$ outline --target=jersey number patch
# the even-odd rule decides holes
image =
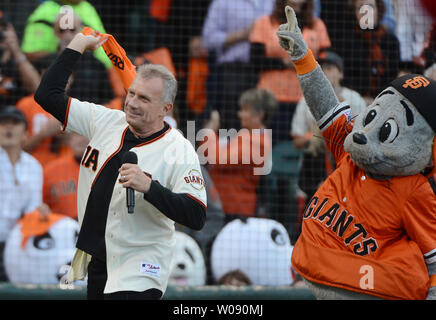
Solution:
[[[81,164],[83,166],[87,168],[91,168],[95,172],[98,166],[98,160],[99,152],[98,150],[91,147],[92,146],[87,146],[87,148],[82,159]]]

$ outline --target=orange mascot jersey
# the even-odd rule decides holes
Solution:
[[[44,203],[48,205],[52,211],[68,216],[74,219],[77,219],[77,187],[79,171],[80,166],[73,156],[69,155],[53,161],[44,168],[43,199]]]
[[[370,178],[353,163],[348,153],[344,151],[343,145],[345,138],[352,128],[350,108],[345,104],[340,104],[321,119],[318,123],[327,144],[337,163],[337,169],[330,175],[307,205],[303,217],[302,232],[293,250],[292,261],[293,267],[304,277],[313,282],[390,299],[425,299],[430,283],[426,265],[436,261],[436,198],[433,178],[421,174],[401,177],[395,177],[389,180],[375,180]],[[370,271],[372,276],[372,283],[365,283],[362,279]]]

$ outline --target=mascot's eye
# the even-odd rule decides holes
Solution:
[[[286,244],[285,238],[284,237],[279,230],[278,230],[274,228],[271,232],[271,237],[274,242],[278,245],[281,246]]]
[[[368,125],[372,120],[376,117],[377,113],[375,110],[371,110],[367,115],[364,120],[364,126]]]
[[[35,236],[33,242],[34,247],[40,250],[49,250],[55,247],[55,241],[48,232],[44,234],[39,236]]]
[[[392,143],[398,135],[399,133],[398,125],[397,124],[393,119],[388,119],[383,125],[380,130],[379,134],[379,138],[381,142],[385,142],[386,141],[390,143]]]
[[[195,261],[193,254],[192,255],[191,251],[186,248],[184,249],[187,254],[191,259],[194,263]]]

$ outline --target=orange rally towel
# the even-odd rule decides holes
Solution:
[[[107,40],[102,46],[106,54],[112,62],[122,82],[124,89],[127,91],[136,75],[136,68],[127,56],[124,49],[120,46],[113,36],[109,34],[101,34],[102,38],[107,38]],[[81,31],[85,35],[91,35],[95,32],[92,28],[86,27]]]
[[[33,236],[43,235],[43,234],[47,233],[51,226],[59,220],[66,217],[64,215],[53,213],[48,214],[50,215],[44,216],[36,209],[32,212],[24,215],[19,221],[21,225],[22,240],[21,245],[22,249],[24,249],[28,239]]]

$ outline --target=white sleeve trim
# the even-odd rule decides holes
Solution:
[[[430,264],[436,262],[436,248],[424,254],[424,257],[426,264]]]
[[[347,120],[351,120],[352,115],[351,112],[351,108],[347,102],[342,102],[337,105],[333,108],[328,111],[322,118],[317,121],[317,123],[322,133],[325,129],[326,129],[338,118],[342,115],[344,114],[347,116]]]

